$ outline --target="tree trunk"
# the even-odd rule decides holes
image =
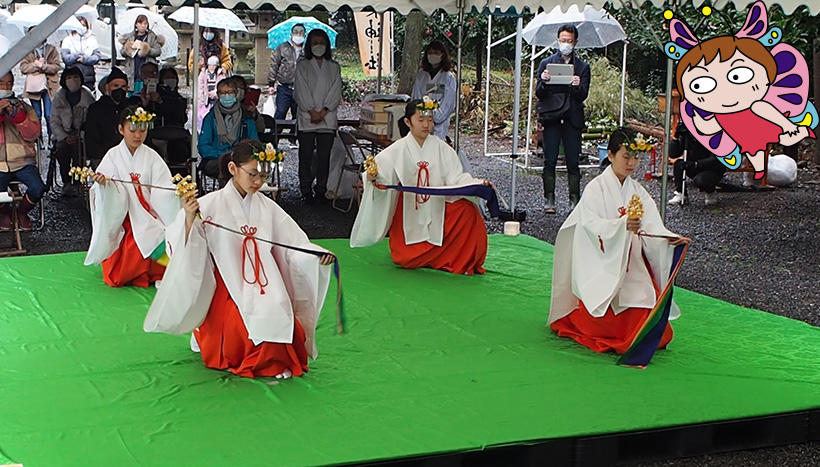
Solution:
[[[397,92],[410,95],[418,69],[422,53],[422,44],[424,36],[426,15],[423,12],[413,10],[406,16],[404,43],[400,53],[401,59]]]
[[[816,108],[820,108],[820,39],[815,38],[813,46],[813,54],[814,86],[813,101]],[[816,138],[814,141],[814,162],[820,165],[820,142]]]

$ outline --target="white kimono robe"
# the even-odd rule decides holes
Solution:
[[[462,166],[455,151],[441,139],[429,135],[421,148],[411,133],[388,147],[375,157],[379,171],[376,183],[388,185],[418,186],[419,162],[426,161],[428,165],[430,187],[460,186],[483,182],[462,171]],[[365,180],[361,204],[351,234],[350,247],[363,247],[372,245],[383,239],[391,226],[399,192],[392,190],[380,190]],[[413,194],[407,193],[403,198],[403,230],[408,245],[427,241],[436,246],[441,246],[443,241],[445,202],[455,202],[462,197],[431,196],[426,202],[417,206]]]
[[[587,185],[578,205],[563,224],[556,238],[552,280],[552,289],[548,325],[568,315],[577,308],[579,298],[593,317],[602,317],[610,305],[615,315],[630,307],[651,308],[655,305],[657,298],[651,279],[643,261],[642,252],[646,257],[655,280],[661,291],[667,285],[674,248],[666,239],[640,237],[626,230],[627,217],[625,211],[633,194],[639,194],[645,214],[641,220],[641,229],[649,234],[677,236],[664,227],[654,201],[647,191],[636,181],[628,177],[621,184],[610,166]],[[677,306],[673,301],[669,319],[675,319],[681,314]]]
[[[337,131],[337,109],[341,101],[341,76],[339,64],[331,60],[323,59],[321,67],[316,59],[301,59],[296,66],[294,86],[294,96],[297,103],[297,124],[300,132],[322,131],[333,132]],[[321,111],[325,107],[329,111],[322,121],[318,123],[311,123],[309,110]]]
[[[104,186],[95,183],[90,190],[91,217],[93,232],[85,261],[85,265],[98,264],[113,254],[120,245],[124,232],[122,224],[128,214],[136,244],[145,259],[165,240],[165,226],[170,223],[181,209],[181,201],[173,190],[159,190],[141,187],[144,198],[152,208],[153,214],[146,211],[140,203],[136,193],[136,187],[131,184],[109,181]],[[163,159],[152,149],[145,145],[140,145],[132,156],[124,141],[110,149],[103,158],[96,171],[109,177],[130,182],[132,173],[139,174],[140,183],[162,186],[173,187],[170,171]]]
[[[184,209],[167,229],[167,241],[173,253],[165,273],[162,286],[158,290],[144,322],[144,331],[178,334],[191,332],[205,320],[216,286],[214,271],[218,270],[232,299],[236,304],[252,342],[258,346],[261,342],[292,343],[295,316],[306,332],[306,349],[314,359],[317,351],[314,339],[316,324],[329,286],[330,266],[321,266],[317,256],[275,246],[262,242],[256,241],[267,281],[263,295],[258,284],[249,284],[243,278],[243,267],[247,280],[254,281],[253,268],[248,260],[243,264],[242,256],[244,236],[203,223],[199,218],[195,220],[186,243],[185,238],[185,213]],[[256,227],[256,237],[288,245],[322,251],[326,250],[313,244],[292,218],[270,199],[258,193],[241,197],[231,180],[225,188],[208,194],[199,200],[202,218],[236,230],[246,226]],[[249,244],[251,256],[254,248]]]
[[[412,99],[420,99],[425,95],[434,100],[439,101],[440,107],[435,110],[433,115],[434,125],[433,134],[445,141],[449,130],[450,116],[454,113],[458,94],[456,86],[456,78],[452,72],[440,70],[432,79],[428,71],[420,70],[417,75],[411,95]]]

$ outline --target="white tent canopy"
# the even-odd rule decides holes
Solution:
[[[220,5],[231,9],[242,3],[252,10],[268,4],[281,11],[294,7],[307,11],[321,5],[329,11],[335,11],[343,7],[348,7],[354,10],[360,10],[364,8],[371,8],[376,11],[395,10],[402,14],[406,14],[412,10],[417,9],[429,14],[440,9],[451,14],[458,13],[460,0],[316,0],[312,1],[298,0],[219,0]],[[482,11],[488,8],[506,11],[513,9],[520,12],[527,8],[534,11],[543,6],[543,2],[530,0],[462,0],[466,12],[473,10]],[[812,0],[776,0],[770,2],[766,0],[767,5],[779,4],[787,15],[800,6],[805,6],[813,13],[820,11],[820,2]],[[565,12],[571,5],[586,4],[601,10],[607,2],[603,0],[590,0],[581,2],[572,0],[556,0],[550,3],[560,7]],[[149,6],[160,4],[169,4],[176,7],[192,3],[185,0],[167,0],[160,2],[156,0],[115,0],[118,5],[137,2]],[[712,8],[719,8],[733,2],[738,8],[744,8],[754,0],[717,0],[712,3]],[[665,0],[631,0],[635,6],[650,2],[662,8]],[[52,0],[11,0],[17,3],[59,3]],[[109,0],[89,0],[88,4],[93,5],[109,3]],[[705,0],[695,0],[696,4],[701,5]]]

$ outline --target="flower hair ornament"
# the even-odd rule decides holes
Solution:
[[[142,130],[149,130],[153,128],[153,122],[156,115],[145,111],[142,107],[138,107],[125,118],[129,123],[131,131]]]
[[[629,150],[634,151],[641,153],[650,151],[656,143],[657,141],[651,136],[647,139],[645,135],[641,133],[638,133],[630,140],[625,141],[624,144]]]
[[[421,100],[416,106],[419,112],[423,116],[432,116],[434,111],[439,108],[440,104],[438,100],[434,100],[427,96],[424,96]]]

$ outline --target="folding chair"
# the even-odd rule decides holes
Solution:
[[[7,193],[0,193],[0,204],[9,204],[12,222],[12,229],[9,233],[13,234],[14,243],[11,248],[0,250],[0,257],[4,257],[9,256],[25,254],[26,252],[22,245],[20,228],[18,215],[17,204],[22,200],[22,196],[16,195],[10,195]]]
[[[367,153],[353,134],[351,129],[343,128],[338,130],[338,134],[344,146],[346,155],[346,161],[339,172],[339,176],[336,183],[336,193],[332,201],[333,208],[345,213],[349,212],[352,208],[354,200],[359,204],[361,195],[362,183],[360,177],[363,170],[363,163]],[[347,207],[343,208],[336,205],[339,199],[338,190],[345,172],[354,173],[357,181],[352,185],[356,196],[351,196]],[[356,151],[358,151],[358,162],[357,160]]]

